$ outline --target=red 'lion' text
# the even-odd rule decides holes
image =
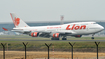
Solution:
[[[66,28],[66,30],[75,30],[82,29],[86,29],[86,25],[78,26],[77,26],[74,24],[71,28],[69,24]]]

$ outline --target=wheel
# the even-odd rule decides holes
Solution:
[[[59,38],[55,38],[55,40],[59,40]]]
[[[59,38],[51,38],[51,40],[59,40]]]
[[[91,37],[91,39],[94,39],[94,37]]]
[[[91,39],[95,39],[94,38],[95,33],[94,33],[91,38]]]
[[[67,40],[67,38],[62,38],[62,40]]]
[[[51,38],[51,40],[55,40],[55,38]]]
[[[53,38],[50,39],[53,40]]]

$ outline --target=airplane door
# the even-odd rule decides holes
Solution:
[[[86,29],[88,32],[89,28],[88,25],[86,25]]]

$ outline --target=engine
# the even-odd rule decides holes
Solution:
[[[31,35],[32,37],[36,37],[40,34],[37,32],[32,32]]]
[[[54,33],[53,36],[53,38],[59,38],[60,34],[58,33]]]
[[[74,37],[78,38],[82,37],[82,35],[77,35]]]

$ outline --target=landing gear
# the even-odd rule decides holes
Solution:
[[[51,40],[59,40],[59,38],[51,38]]]
[[[91,39],[94,39],[94,37],[91,37]]]
[[[62,40],[67,40],[67,38],[65,37],[63,37]]]
[[[94,35],[96,34],[93,34],[91,38],[92,39],[94,39]]]

